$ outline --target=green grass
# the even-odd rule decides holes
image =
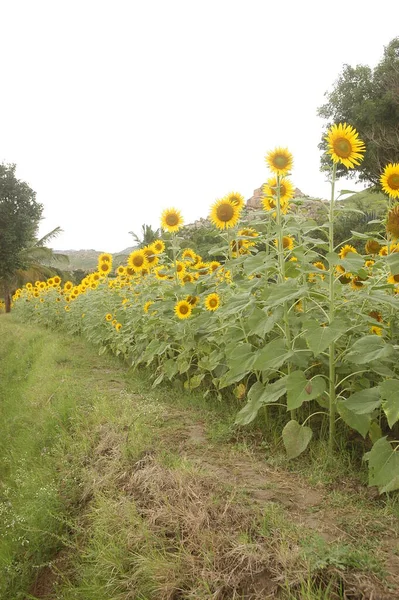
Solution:
[[[345,582],[355,585],[352,573],[382,586],[387,576],[385,536],[390,538],[390,554],[398,555],[398,506],[395,495],[371,500],[363,478],[349,469],[348,449],[342,448],[333,467],[326,467],[324,446],[316,440],[309,453],[288,464],[272,418],[244,430],[233,427],[238,401],[232,398],[224,404],[202,396],[200,389],[191,394],[172,384],[152,389],[146,372],[131,372],[117,358],[99,355],[83,340],[16,323],[11,315],[0,315],[0,459],[0,600],[50,599],[71,600],[207,600],[214,597],[254,600],[265,597],[266,591],[285,600],[324,600],[344,597]],[[279,501],[298,486],[323,492],[323,505],[289,505]],[[326,538],[309,523],[318,518],[336,526],[333,539]],[[262,480],[257,472],[268,467],[276,477]],[[265,493],[264,500],[256,503],[252,490]],[[235,467],[238,484],[232,481]]]

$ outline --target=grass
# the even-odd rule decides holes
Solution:
[[[238,402],[234,399],[224,405],[203,398],[200,391],[190,394],[170,384],[151,389],[146,371],[133,373],[114,357],[98,356],[86,342],[34,327],[18,325],[9,314],[0,316],[0,416],[3,434],[0,438],[0,600],[56,599],[69,600],[211,600],[277,598],[284,600],[321,600],[344,598],[345,591],[366,595],[394,589],[399,561],[398,532],[398,507],[394,494],[385,500],[369,493],[362,477],[350,471],[344,448],[333,469],[325,468],[323,445],[317,441],[308,454],[288,464],[271,423],[238,431],[233,424]]]

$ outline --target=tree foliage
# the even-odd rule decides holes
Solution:
[[[364,65],[351,66],[346,64],[334,85],[333,91],[326,94],[327,102],[318,109],[318,115],[328,121],[326,129],[333,124],[345,122],[355,127],[366,146],[366,151],[364,159],[358,167],[349,173],[342,165],[338,165],[338,175],[353,176],[357,174],[360,181],[366,181],[378,186],[381,173],[387,164],[399,162],[399,37],[392,40],[384,49],[384,54],[382,59],[374,69]],[[324,150],[326,146],[324,135],[319,147]],[[328,159],[323,154],[322,163],[322,168],[326,166]]]

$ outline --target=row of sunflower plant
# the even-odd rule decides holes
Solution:
[[[370,229],[370,234],[353,234],[364,239],[365,249],[362,255],[348,241],[340,249],[334,245],[334,220],[343,207],[335,193],[336,167],[340,163],[351,169],[362,161],[366,148],[353,127],[341,123],[330,128],[326,139],[331,160],[331,201],[326,207],[326,221],[321,227],[304,215],[294,197],[294,186],[288,177],[294,160],[285,147],[267,153],[266,162],[272,174],[264,187],[263,210],[255,211],[250,222],[242,222],[244,198],[236,191],[213,203],[209,219],[220,232],[220,245],[213,250],[215,256],[224,256],[223,261],[205,262],[192,248],[182,248],[179,233],[183,220],[179,209],[164,210],[160,224],[169,237],[132,252],[127,261],[113,272],[111,254],[101,254],[97,270],[76,286],[57,277],[28,284],[14,295],[15,309],[24,320],[34,320],[52,327],[61,325],[100,345],[100,353],[108,350],[124,356],[133,366],[151,365],[154,387],[166,379],[182,378],[187,389],[202,387],[204,394],[220,395],[231,388],[245,402],[235,421],[241,427],[254,421],[260,412],[277,411],[287,415],[282,437],[289,459],[299,456],[307,447],[312,437],[327,431],[331,461],[336,450],[336,423],[349,427],[373,444],[365,457],[369,466],[369,481],[384,493],[399,488],[399,452],[395,434],[399,429],[399,376],[398,369],[399,243],[399,164],[388,164],[380,178],[388,198],[384,237]]]

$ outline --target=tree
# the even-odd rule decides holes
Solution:
[[[6,312],[10,312],[12,289],[19,284],[36,277],[46,276],[48,269],[42,264],[50,261],[54,256],[51,250],[45,247],[45,243],[61,231],[58,227],[38,241],[36,236],[39,223],[42,217],[43,206],[36,201],[36,194],[25,182],[18,180],[15,174],[16,164],[4,164],[0,165],[0,292],[4,298]]]
[[[149,245],[159,238],[161,234],[159,229],[153,230],[150,225],[143,224],[141,227],[141,233],[138,235],[132,231],[128,232],[133,236],[134,240],[138,245],[138,248],[143,248],[148,245]]]
[[[366,181],[378,187],[381,174],[387,163],[399,163],[399,37],[392,40],[384,49],[384,55],[379,64],[373,70],[368,66],[360,65],[353,67],[346,64],[337,80],[331,93],[326,93],[327,103],[318,108],[318,115],[328,121],[326,129],[332,125],[345,122],[355,127],[366,146],[366,152],[363,160],[359,166],[349,172],[342,164],[338,166],[337,175],[353,176],[358,175],[360,181]],[[324,155],[321,160],[323,170],[330,160]],[[323,133],[323,140],[319,146],[323,151],[327,148]]]

